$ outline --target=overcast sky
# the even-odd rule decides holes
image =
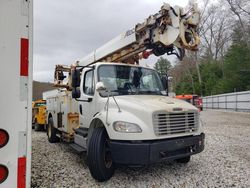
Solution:
[[[53,74],[55,65],[60,64],[69,65],[76,61],[125,31],[134,27],[137,23],[141,22],[151,14],[156,13],[160,8],[164,1],[165,0],[80,0],[36,0],[34,3],[34,80],[46,82],[53,82]],[[172,6],[177,5],[186,6],[189,0],[168,0],[167,2]],[[145,63],[152,66],[158,58],[153,57],[143,63]]]

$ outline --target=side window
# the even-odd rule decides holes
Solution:
[[[90,95],[93,96],[94,94],[94,77],[93,70],[86,72],[85,75],[84,80],[83,91],[86,95]]]

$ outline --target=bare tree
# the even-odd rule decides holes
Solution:
[[[249,35],[246,31],[247,26],[244,24],[248,22],[250,19],[250,2],[247,0],[226,0],[226,1],[228,4],[232,13],[237,17],[240,24],[244,40],[249,42],[246,42],[248,48],[250,48],[249,39]],[[244,19],[246,19],[246,20],[244,23]]]
[[[202,41],[201,52],[200,51],[201,56],[205,51],[210,59],[218,60],[220,56],[224,56],[221,54],[227,50],[224,49],[228,47],[227,43],[229,43],[231,37],[232,29],[231,29],[233,24],[231,19],[230,14],[223,5],[216,5],[210,4],[207,8],[202,18],[201,22],[200,33]]]

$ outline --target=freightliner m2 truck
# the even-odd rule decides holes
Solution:
[[[195,4],[186,12],[181,8],[177,6],[172,7],[165,3],[158,13],[150,16],[142,23],[138,24],[132,29],[122,34],[70,66],[57,65],[55,71],[55,85],[59,87],[58,93],[47,97],[47,128],[48,140],[52,143],[63,140],[69,143],[78,153],[87,152],[87,161],[91,175],[98,181],[106,181],[113,175],[116,164],[130,165],[134,166],[150,164],[167,160],[174,160],[178,162],[187,163],[192,155],[204,150],[204,135],[197,108],[184,101],[168,97],[166,76],[161,77],[155,70],[138,65],[141,58],[146,58],[152,54],[159,56],[165,54],[174,54],[181,59],[184,55],[185,50],[196,50],[199,43],[199,37],[197,31],[200,15]]]

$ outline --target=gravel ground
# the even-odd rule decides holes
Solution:
[[[91,176],[86,164],[83,161],[83,157],[75,153],[67,144],[63,143],[49,144],[45,132],[33,132],[32,141],[32,180],[31,187],[49,187],[53,188],[74,187],[148,187],[156,188],[161,187],[179,187],[183,188],[190,187],[250,187],[250,113],[230,112],[216,111],[208,110],[201,113],[202,118],[206,135],[206,143],[205,150],[201,153],[193,156],[191,160],[188,164],[180,164],[167,162],[153,165],[146,167],[140,168],[118,167],[114,175],[109,181],[102,183],[96,182]]]

